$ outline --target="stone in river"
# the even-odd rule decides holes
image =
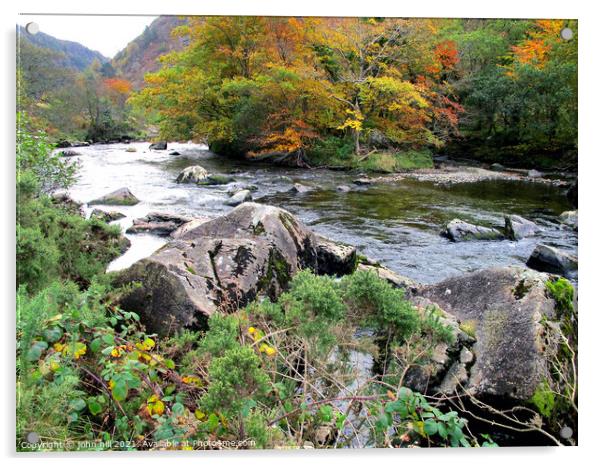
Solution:
[[[454,219],[447,225],[443,235],[455,242],[471,240],[494,240],[503,239],[504,235],[496,229],[472,224],[458,219]]]
[[[167,148],[167,142],[165,141],[158,141],[160,142],[153,143],[149,145],[149,149],[152,150],[166,150]]]
[[[122,205],[129,206],[134,205],[140,202],[134,195],[127,187],[123,187],[108,194],[99,198],[89,202],[89,205],[94,205],[98,204],[105,205]]]
[[[505,215],[505,233],[507,238],[516,241],[525,237],[533,236],[540,228],[533,222],[517,215]]]

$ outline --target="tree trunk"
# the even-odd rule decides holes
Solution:
[[[358,156],[360,155],[360,131],[356,129],[353,130],[353,135],[355,147],[355,155]]]

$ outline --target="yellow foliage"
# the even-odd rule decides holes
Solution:
[[[150,416],[155,415],[155,414],[161,416],[165,410],[165,406],[163,402],[159,398],[157,395],[153,395],[147,399],[146,409]]]

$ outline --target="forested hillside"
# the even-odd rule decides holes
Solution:
[[[129,82],[118,75],[109,61],[101,55],[73,42],[63,41],[42,33],[34,35],[27,34],[21,27],[17,53],[17,72],[18,104],[19,109],[27,112],[38,125],[44,128],[55,142],[63,139],[95,142],[135,137],[143,125],[142,121],[126,102],[132,87]]]
[[[159,58],[165,53],[182,48],[186,41],[183,37],[173,37],[172,32],[174,28],[185,23],[185,19],[174,16],[161,16],[151,23],[140,36],[131,42],[110,61],[118,73],[131,82],[134,89],[140,89],[144,83],[144,75],[149,72],[156,72],[160,67]]]
[[[27,33],[23,27],[17,25],[17,33],[20,41],[28,42],[36,46],[56,52],[57,54],[56,64],[60,66],[72,68],[81,72],[97,60],[101,63],[105,63],[110,60],[99,52],[92,50],[76,42],[58,39],[50,35],[40,32],[34,35]]]

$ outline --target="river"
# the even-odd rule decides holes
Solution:
[[[359,174],[321,169],[304,170],[286,168],[235,160],[215,155],[203,145],[170,143],[168,151],[149,151],[147,142],[127,144],[96,145],[74,149],[82,155],[69,158],[80,163],[79,179],[69,192],[74,199],[85,203],[121,187],[128,187],[142,202],[132,207],[101,207],[124,213],[127,217],[117,222],[125,229],[137,218],[154,211],[214,217],[232,210],[223,203],[236,185],[254,184],[258,189],[253,194],[254,200],[284,208],[292,212],[316,232],[333,239],[357,246],[361,253],[380,262],[396,272],[423,283],[433,283],[454,275],[492,266],[523,265],[537,243],[543,242],[577,255],[577,233],[559,224],[557,215],[572,208],[561,190],[553,186],[515,181],[491,181],[443,186],[430,182],[410,180],[359,187],[351,183]],[[439,235],[447,221],[458,218],[475,223],[503,227],[505,213],[518,214],[536,222],[542,228],[538,236],[517,241],[476,241],[453,243]],[[211,173],[232,174],[237,181],[229,185],[204,187],[175,183],[178,172],[190,165],[201,165]],[[121,269],[150,254],[164,244],[165,239],[148,234],[128,235],[133,247],[110,265],[110,270]],[[302,194],[289,192],[295,181],[310,186],[312,191]],[[336,187],[343,184],[352,187],[351,192],[338,192]],[[181,155],[168,155],[174,149]],[[133,147],[137,152],[126,152]]]

